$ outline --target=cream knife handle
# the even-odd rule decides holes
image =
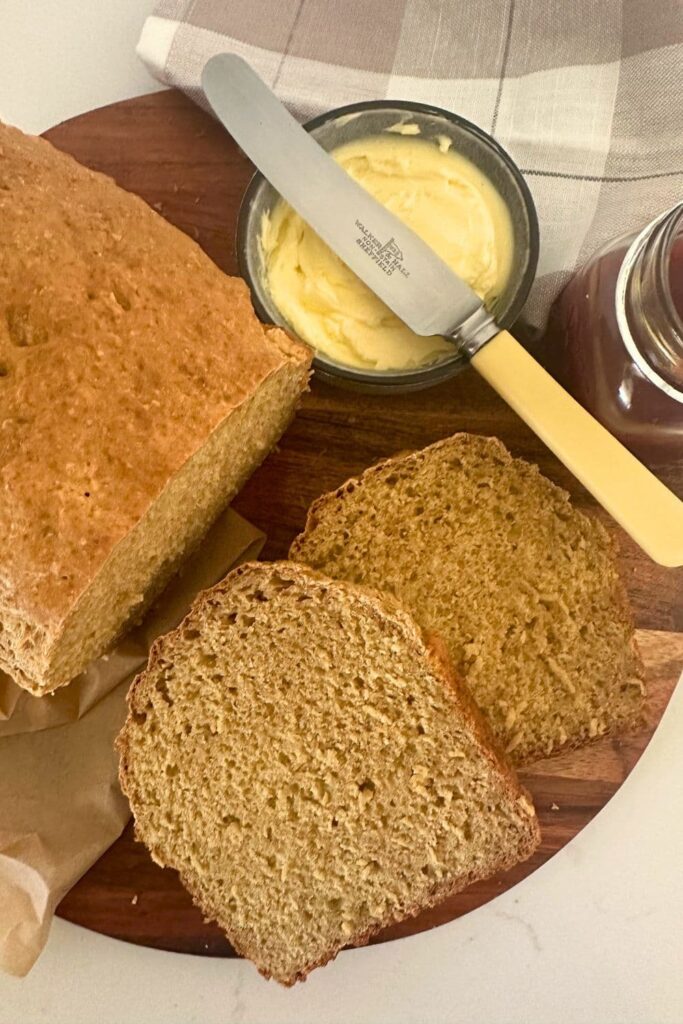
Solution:
[[[471,360],[474,367],[545,443],[596,499],[656,563],[670,567],[683,565],[683,503],[552,378],[507,331],[502,331],[475,353]]]

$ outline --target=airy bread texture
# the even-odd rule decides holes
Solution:
[[[512,457],[497,439],[460,434],[415,453],[381,463],[312,504],[304,533],[291,546],[290,557],[335,577],[380,588],[396,596],[424,628],[439,634],[502,747],[520,764],[635,725],[641,721],[644,689],[642,664],[635,646],[630,610],[617,572],[612,541],[599,522],[573,508],[566,493],[542,476],[537,467]]]
[[[487,730],[438,646],[426,642],[413,620],[390,599],[325,577],[289,562],[243,566],[199,598],[180,628],[155,643],[148,666],[130,688],[128,718],[119,738],[121,784],[132,804],[137,834],[160,865],[174,867],[204,913],[220,925],[238,950],[252,959],[262,973],[289,986],[336,955],[345,944],[364,942],[384,925],[411,915],[471,883],[527,858],[539,842],[538,825],[530,798],[491,746]]]
[[[0,668],[33,693],[42,694],[64,684],[107,648],[130,621],[140,616],[184,558],[282,434],[307,384],[310,352],[278,330],[265,330],[255,317],[244,282],[225,276],[193,241],[159,217],[144,202],[40,140],[0,124],[0,592]]]

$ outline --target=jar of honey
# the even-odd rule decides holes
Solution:
[[[570,281],[552,307],[547,333],[549,368],[563,385],[598,419],[639,458],[654,469],[662,462],[683,466],[683,202],[655,219],[638,233],[617,238],[600,249]]]

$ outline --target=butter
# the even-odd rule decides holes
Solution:
[[[331,154],[351,176],[427,242],[453,270],[462,276],[485,301],[491,301],[504,288],[512,266],[513,236],[508,208],[492,184],[471,162],[451,149],[449,139],[441,135],[432,142],[405,132],[417,126],[394,125],[392,133],[356,140],[340,147]],[[378,371],[416,368],[453,354],[453,345],[441,337],[421,337],[413,333],[367,288],[282,199],[262,218],[260,237],[267,285],[273,301],[296,334],[324,356],[353,368]]]
[[[420,126],[414,123],[399,122],[385,129],[386,132],[394,133],[406,136],[414,136],[420,134]]]

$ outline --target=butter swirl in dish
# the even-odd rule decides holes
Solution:
[[[495,312],[498,322],[512,323],[526,298],[534,273],[538,247],[537,221],[528,189],[513,162],[493,140],[474,125],[438,108],[397,101],[380,101],[339,108],[315,119],[305,126],[352,177],[426,241],[455,272],[463,277]],[[361,282],[257,172],[249,186],[240,210],[237,246],[241,272],[250,285],[254,304],[262,319],[285,326],[314,348],[316,373],[331,382],[370,391],[411,390],[429,386],[456,374],[466,362],[446,338],[416,336]]]

